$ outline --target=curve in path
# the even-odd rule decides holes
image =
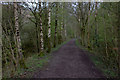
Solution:
[[[82,49],[78,48],[75,44],[75,40],[72,40],[70,41],[64,45],[58,50],[53,53],[52,56],[51,61],[50,59],[49,64],[46,69],[41,70],[36,72],[34,76],[32,77],[37,78],[100,78],[104,77],[99,69],[97,69],[93,63],[89,58],[87,54]]]

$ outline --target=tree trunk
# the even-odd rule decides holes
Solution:
[[[120,79],[120,19],[119,21],[120,17],[120,2],[117,3],[118,16],[117,25],[117,29],[118,35],[117,33],[118,40],[117,38],[118,46],[117,44],[118,48],[118,53],[117,51],[118,55],[118,76]]]
[[[43,30],[44,34],[43,32],[44,38],[43,36],[44,42],[44,50],[48,47],[47,43],[48,45],[48,14],[47,5],[49,4],[45,3],[44,4],[43,8],[44,6],[44,26],[46,27],[43,27]]]
[[[106,29],[105,18],[105,14],[103,12],[103,23],[105,27],[104,30],[104,34],[105,44],[105,48],[106,58],[108,61],[108,50],[107,37],[106,31],[107,27]]]
[[[51,50],[51,3],[49,3],[48,7],[49,5],[48,12],[48,52],[52,51]]]
[[[91,2],[89,2],[89,6],[88,19],[88,33],[87,34],[88,42],[87,45],[88,43],[87,47],[90,48],[90,10]]]
[[[14,3],[14,12],[15,22],[15,26],[16,38],[17,46],[17,50],[19,55],[19,59],[20,67],[22,68],[26,68],[23,55],[21,46],[21,42],[19,30],[19,23],[18,19],[19,21],[18,16],[18,7],[17,3]]]
[[[61,9],[62,7],[61,16],[62,17],[60,30],[59,40],[59,44],[61,44],[63,40],[63,37],[62,37],[64,29],[64,20],[63,7],[63,3],[61,3]]]
[[[95,9],[95,42],[96,48],[98,46],[98,42],[97,39],[98,35],[98,31],[97,20],[97,5],[98,3],[96,1],[95,7],[96,11]]]
[[[9,44],[10,50],[11,52],[12,62],[15,67],[15,71],[17,68],[17,64],[18,66],[17,61],[15,58],[14,51],[12,47],[11,42],[9,38],[5,33],[4,28],[3,30],[4,36],[5,36]],[[6,28],[6,30],[7,30],[7,29]],[[7,60],[6,59],[6,61],[7,61]]]
[[[41,6],[41,2],[39,2],[39,10],[40,22],[39,21],[40,27],[40,55],[43,54],[44,46],[44,44],[43,41],[44,43],[43,38],[43,33],[42,20],[42,13]]]
[[[65,37],[65,41],[67,38],[67,33],[66,28],[66,24],[64,22],[64,29]]]
[[[39,40],[38,42],[39,38],[38,31],[38,27],[37,22],[35,23],[36,29],[36,40],[37,44],[36,42],[37,48],[37,52],[39,53],[40,52],[39,47]]]
[[[58,14],[58,3],[56,3],[56,9],[55,22],[55,29],[54,42],[54,47],[56,47],[57,41],[57,25],[58,19],[57,21],[58,16],[57,12]]]

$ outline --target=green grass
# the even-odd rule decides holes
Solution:
[[[67,40],[65,41],[59,45],[58,45],[54,48],[51,49],[51,53],[57,50],[62,46],[71,40]]]
[[[28,69],[21,69],[19,68],[15,75],[15,77],[19,77],[17,78],[22,77],[27,78],[31,78],[34,73],[37,69],[42,68],[44,65],[45,64],[48,62],[49,56],[46,55],[46,56],[40,58],[36,53],[35,55],[31,55],[33,56],[27,58],[25,61],[26,65]]]
[[[48,61],[48,59],[51,57],[47,55],[42,57],[39,57],[38,54],[34,53],[34,55],[32,55],[32,56],[25,59],[25,63],[28,69],[22,69],[18,67],[17,71],[13,72],[14,74],[13,73],[12,77],[17,78],[32,78],[32,76],[37,69],[41,69]],[[9,68],[8,69],[4,68],[4,74],[3,78],[5,79],[6,78],[11,78],[12,71],[14,68],[11,64],[7,66],[9,66]]]
[[[32,78],[32,77],[35,72],[44,68],[45,67],[43,66],[47,64],[49,59],[52,58],[51,54],[55,51],[57,50],[62,46],[68,42],[70,40],[66,40],[68,41],[65,41],[59,45],[58,45],[54,48],[52,48],[50,53],[44,53],[44,55],[40,56],[39,57],[37,53],[32,53],[35,54],[28,57],[25,59],[25,63],[28,69],[24,69],[18,68],[18,69],[15,73],[14,71],[13,77],[16,78]],[[6,78],[10,78],[11,76],[10,77],[11,73],[11,72],[14,67],[9,65],[9,69],[8,70],[4,69],[5,72],[3,78],[5,79]]]
[[[51,54],[55,51],[57,50],[62,46],[68,42],[69,40],[66,41],[62,43],[63,44],[58,45],[54,48],[52,48],[50,53],[45,53],[45,55],[39,57],[38,54],[32,55],[32,56],[27,58],[25,61],[26,65],[28,69],[20,69],[20,67],[16,73],[15,72],[15,77],[19,78],[18,77],[28,78],[32,78],[32,77],[35,72],[35,71],[39,70],[43,68],[46,63],[47,65],[48,60],[51,58]]]
[[[117,75],[118,74],[109,68],[107,68],[106,64],[103,62],[102,57],[101,55],[97,54],[93,51],[89,50],[83,46],[82,47],[78,40],[77,38],[76,42],[75,42],[78,47],[84,50],[89,52],[91,54],[88,54],[93,63],[95,64],[97,68],[101,70],[106,77],[116,77]]]
[[[89,54],[90,58],[97,67],[102,70],[103,74],[107,77],[116,77],[117,75],[117,73],[108,67],[107,66],[102,60],[102,56],[99,55],[99,58],[98,55],[90,55]]]

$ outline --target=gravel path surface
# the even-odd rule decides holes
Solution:
[[[37,73],[36,71],[33,77],[36,78],[101,78],[105,77],[103,76],[101,71],[95,67],[94,63],[89,59],[89,57],[86,52],[76,46],[75,41],[74,39],[70,41],[64,45],[58,50],[54,52],[53,51],[52,57],[48,64],[46,68],[42,70],[38,70]]]

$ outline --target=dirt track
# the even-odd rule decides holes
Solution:
[[[85,52],[81,49],[76,46],[75,44],[75,40],[72,40],[70,41],[64,45],[58,50],[53,53],[52,56],[51,60],[50,60],[48,65],[47,68],[46,68],[42,70],[38,70],[33,77],[36,78],[100,78],[104,77],[101,72],[101,71],[97,69],[93,63],[89,58],[86,52]]]

